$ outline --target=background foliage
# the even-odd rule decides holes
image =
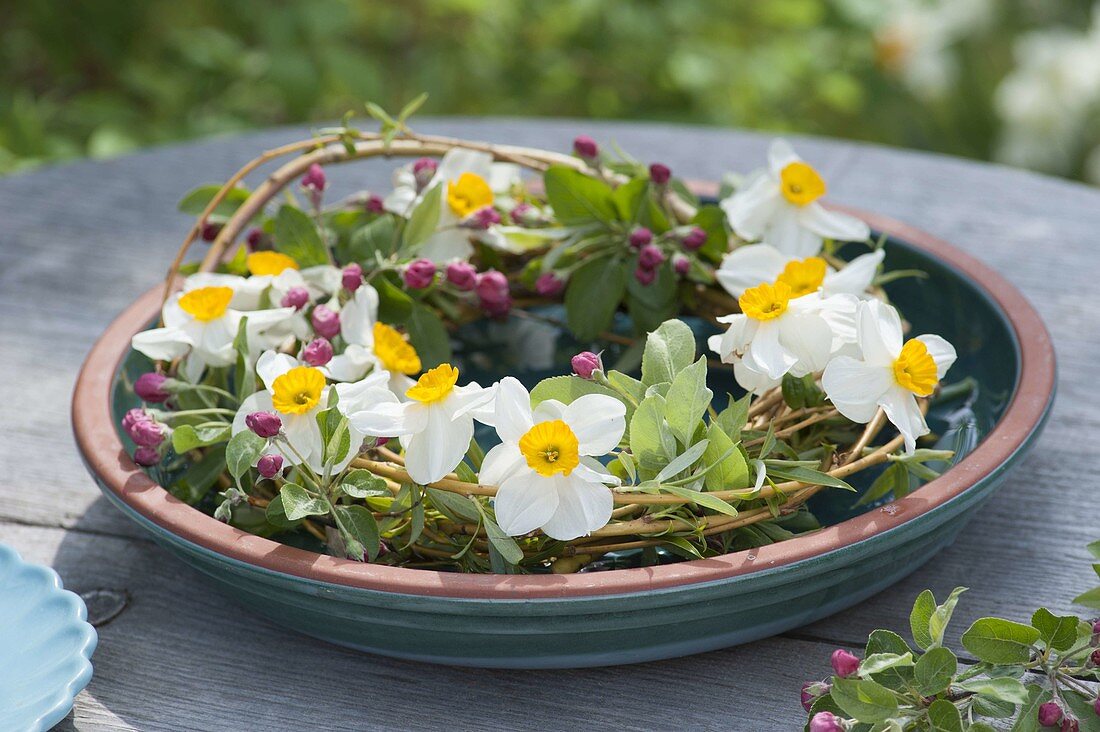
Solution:
[[[394,109],[423,89],[432,95],[424,113],[582,116],[684,121],[840,136],[1004,161],[1100,182],[1100,132],[1095,124],[1100,98],[1100,24],[1093,22],[1092,3],[1078,0],[721,0],[566,0],[550,3],[533,0],[285,0],[211,0],[78,3],[40,0],[0,4],[0,174],[67,157],[112,155],[149,144],[279,123],[331,120],[368,98]]]

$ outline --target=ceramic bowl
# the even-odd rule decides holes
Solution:
[[[895,221],[859,214],[887,237],[888,269],[923,268],[929,277],[896,281],[887,290],[918,332],[935,331],[954,343],[960,354],[949,380],[971,377],[978,386],[967,403],[935,411],[931,420],[943,443],[958,450],[957,463],[940,477],[902,499],[853,511],[851,494],[822,493],[812,507],[830,525],[822,531],[750,551],[660,566],[562,575],[469,575],[363,564],[309,552],[236,530],[173,498],[128,459],[116,426],[122,413],[137,401],[122,383],[147,367],[130,349],[129,338],[156,317],[162,289],[147,292],[112,324],[88,356],[74,393],[73,418],[78,446],[107,498],[170,551],[207,576],[218,589],[278,623],[331,642],[386,655],[461,665],[522,668],[595,666],[653,660],[731,646],[806,624],[855,604],[902,578],[949,544],[1034,441],[1052,405],[1056,366],[1049,336],[1036,312],[1016,289],[990,269],[946,243]]]
[[[84,602],[76,595],[63,589],[60,579],[53,569],[23,562],[14,549],[0,544],[0,659],[0,729],[16,732],[38,732],[50,729],[62,720],[72,708],[75,696],[87,685],[92,675],[91,656],[97,646],[97,632],[86,621],[87,612]]]

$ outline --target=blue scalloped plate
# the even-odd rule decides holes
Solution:
[[[87,611],[84,602],[74,593],[64,590],[59,576],[52,569],[24,562],[12,548],[0,544],[0,659],[0,729],[15,732],[37,732],[50,729],[64,718],[72,708],[75,696],[88,684],[93,671],[90,659],[98,640],[96,630],[86,621]]]

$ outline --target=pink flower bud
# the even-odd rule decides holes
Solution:
[[[491,317],[498,318],[504,318],[509,314],[512,307],[512,300],[509,295],[500,300],[490,301],[481,300],[481,305],[485,313]]]
[[[160,454],[155,448],[146,446],[140,446],[135,449],[133,457],[135,463],[140,466],[147,467],[153,466],[159,463],[161,458]]]
[[[671,171],[666,165],[659,163],[654,163],[649,166],[649,172],[651,181],[657,185],[665,185],[670,179],[671,175]]]
[[[483,307],[507,302],[510,309],[510,297],[509,284],[504,274],[495,270],[489,270],[477,276],[476,288],[477,294]]]
[[[1053,727],[1059,724],[1063,716],[1063,712],[1060,706],[1054,700],[1040,705],[1037,714],[1039,725],[1046,727]]]
[[[340,318],[338,313],[324,305],[319,305],[313,309],[311,316],[311,321],[314,329],[317,334],[325,338],[331,339],[340,333]]]
[[[445,275],[448,282],[461,290],[466,291],[472,290],[475,286],[477,281],[477,272],[475,267],[467,262],[459,260],[448,264],[445,271]]]
[[[691,263],[689,258],[680,253],[675,253],[672,258],[672,265],[674,270],[677,275],[683,276],[687,275],[691,267]]]
[[[282,307],[292,307],[298,310],[302,310],[308,303],[310,299],[309,291],[304,287],[296,286],[290,288],[283,297],[280,303]]]
[[[491,206],[485,206],[473,212],[464,222],[464,226],[475,229],[482,230],[486,230],[495,225],[500,223],[502,219],[499,213]]]
[[[576,375],[584,379],[591,380],[595,372],[603,370],[602,360],[599,354],[588,351],[584,351],[579,353],[572,357],[571,362],[572,369]]]
[[[839,720],[835,715],[827,711],[817,712],[810,721],[809,728],[809,732],[844,732],[844,729]]]
[[[546,272],[539,276],[535,283],[535,290],[540,296],[547,297],[554,297],[561,293],[565,286],[565,281],[553,272]]]
[[[134,393],[144,401],[151,403],[163,403],[170,397],[170,393],[163,389],[163,384],[167,381],[167,377],[161,374],[153,372],[148,372],[140,376],[134,383]]]
[[[664,262],[666,258],[662,251],[656,245],[650,244],[645,244],[639,251],[639,266],[646,269],[656,269]]]
[[[589,136],[582,135],[575,138],[573,144],[573,151],[579,157],[589,162],[595,161],[599,155],[599,149],[597,143]]]
[[[830,691],[830,685],[823,682],[815,681],[804,683],[801,690],[801,696],[800,700],[803,707],[807,712],[811,711],[812,705],[817,698],[824,695]]]
[[[380,214],[384,212],[384,202],[381,196],[371,194],[367,199],[365,203],[366,212],[374,214]]]
[[[1096,715],[1100,716],[1100,697],[1093,701],[1093,710]]]
[[[1100,649],[1096,649],[1098,650],[1094,650],[1090,656],[1090,660],[1093,666],[1100,666]]]
[[[140,422],[151,421],[151,417],[144,409],[138,408],[132,408],[126,412],[121,421],[121,427],[126,434],[130,434],[136,424]]]
[[[1094,634],[1100,634],[1100,619],[1097,620],[1092,623],[1092,630]]]
[[[260,457],[257,463],[257,469],[260,475],[264,478],[270,479],[275,477],[281,472],[283,465],[283,457],[273,454],[267,454]]]
[[[831,665],[836,675],[845,678],[852,676],[858,671],[860,660],[857,656],[843,649],[836,649],[831,656]]]
[[[629,234],[629,245],[637,249],[650,244],[653,239],[653,234],[648,228],[642,227],[637,227]]]
[[[161,444],[165,438],[165,427],[157,422],[150,420],[136,422],[129,431],[129,435],[135,444],[147,447],[155,447]]]
[[[201,229],[201,238],[207,242],[213,242],[222,229],[222,225],[217,223],[209,222],[204,222]]]
[[[311,366],[316,367],[320,367],[326,364],[332,359],[334,354],[332,345],[326,338],[317,338],[309,343],[303,350],[303,360]]]
[[[363,271],[361,266],[355,262],[346,266],[342,271],[342,285],[344,289],[350,292],[354,292],[362,285],[363,279]]]
[[[682,246],[689,251],[697,250],[705,244],[707,239],[707,234],[705,230],[696,226],[691,229],[681,240]]]
[[[436,272],[436,265],[430,260],[422,258],[414,261],[407,265],[404,272],[404,281],[407,287],[414,289],[423,289],[428,287],[433,283]]]
[[[256,411],[248,414],[245,419],[245,423],[248,428],[258,436],[266,439],[278,435],[282,427],[282,420],[276,413],[267,411]]]
[[[264,238],[264,234],[263,230],[257,227],[253,227],[248,232],[246,236],[246,243],[250,252],[254,252],[258,249]]]
[[[516,224],[524,226],[535,226],[546,222],[540,211],[534,206],[526,202],[521,202],[512,208],[510,215],[512,219]]]
[[[1060,732],[1079,732],[1080,728],[1078,718],[1068,713],[1062,720]]]
[[[322,167],[315,163],[310,166],[307,172],[301,179],[301,187],[309,191],[323,192],[327,185],[326,175]]]
[[[638,282],[644,286],[649,286],[654,282],[657,276],[657,269],[648,269],[640,266],[635,269],[634,275]]]
[[[431,158],[423,157],[416,160],[413,164],[412,169],[416,184],[418,190],[422,190],[429,184],[436,174],[438,167],[438,162]]]

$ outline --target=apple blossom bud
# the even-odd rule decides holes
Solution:
[[[143,401],[153,403],[163,403],[170,397],[170,393],[162,388],[167,379],[164,375],[153,372],[148,372],[138,377],[134,384],[134,391]]]
[[[506,317],[509,313],[512,307],[512,300],[510,296],[505,296],[503,299],[491,301],[482,300],[481,305],[485,313],[491,317],[500,318]]]
[[[1042,703],[1039,707],[1037,716],[1039,724],[1044,727],[1053,727],[1058,725],[1063,716],[1063,712],[1059,704],[1053,701]]]
[[[510,306],[510,299],[509,284],[505,275],[496,270],[489,270],[478,275],[476,285],[477,294],[483,307],[502,304],[507,301]]]
[[[535,290],[540,296],[547,297],[554,297],[561,293],[565,286],[565,281],[554,272],[546,272],[539,276],[535,283]]]
[[[282,420],[276,413],[267,411],[256,411],[248,414],[245,419],[246,426],[254,433],[258,436],[264,438],[272,438],[279,434],[282,427]]]
[[[416,160],[412,165],[412,169],[416,184],[418,190],[422,190],[429,184],[436,174],[438,167],[438,162],[431,158],[423,157]]]
[[[683,276],[687,275],[691,267],[691,262],[689,258],[680,253],[675,253],[672,258],[672,264],[674,272],[678,275]]]
[[[129,434],[137,423],[145,421],[152,421],[149,415],[143,408],[132,408],[126,412],[121,421],[121,426],[124,432]]]
[[[597,143],[589,136],[582,135],[575,138],[573,144],[573,150],[576,155],[590,163],[595,161],[599,155],[599,149]]]
[[[639,266],[646,269],[656,269],[664,262],[666,258],[662,251],[656,245],[650,244],[645,244],[639,251]]]
[[[513,221],[517,224],[525,226],[536,226],[540,224],[547,223],[540,210],[528,202],[521,202],[512,208],[510,215]]]
[[[1093,666],[1100,666],[1100,648],[1092,652],[1090,656],[1090,661]]]
[[[155,448],[146,446],[140,446],[135,449],[133,457],[135,463],[140,466],[147,467],[153,466],[159,463],[161,458],[160,454]]]
[[[809,724],[809,732],[844,732],[844,728],[837,717],[829,711],[822,711],[814,715]]]
[[[363,271],[361,266],[355,262],[346,266],[342,271],[342,285],[344,289],[350,292],[354,292],[362,285],[363,279]]]
[[[653,238],[653,234],[648,228],[642,227],[636,227],[630,234],[628,239],[630,246],[636,249],[640,248],[651,243]]]
[[[843,649],[836,649],[831,656],[831,665],[836,675],[845,678],[852,676],[858,671],[860,660],[857,656]]]
[[[431,260],[422,258],[414,261],[407,265],[404,272],[404,281],[407,287],[414,289],[423,289],[428,287],[433,283],[436,272],[436,266]]]
[[[311,316],[311,321],[314,329],[317,334],[330,340],[340,333],[340,318],[338,313],[324,305],[319,305],[313,309]]]
[[[657,185],[664,185],[671,179],[671,171],[666,165],[659,163],[654,163],[649,166],[649,172],[651,181]]]
[[[303,350],[303,360],[311,366],[316,367],[320,367],[325,365],[332,359],[334,354],[332,345],[326,338],[317,338],[309,343]]]
[[[253,227],[248,232],[246,236],[246,243],[250,252],[256,252],[264,238],[264,234],[263,230],[257,227]]]
[[[655,280],[658,272],[654,269],[648,269],[640,266],[635,269],[634,275],[638,282],[644,286],[650,286]]]
[[[707,232],[700,227],[695,226],[681,239],[681,243],[684,248],[690,251],[698,250],[706,243],[707,237]]]
[[[1099,697],[1093,701],[1093,710],[1096,715],[1100,716],[1100,697]]]
[[[201,238],[207,242],[211,242],[215,240],[222,228],[221,224],[210,222],[204,222],[201,229]]]
[[[290,288],[282,298],[280,304],[283,307],[292,307],[298,310],[302,310],[311,298],[307,288],[299,286],[295,286]]]
[[[301,187],[309,191],[323,192],[327,185],[327,180],[326,175],[322,167],[314,162],[309,168],[307,172],[301,179]]]
[[[383,213],[385,211],[383,198],[377,195],[372,194],[366,199],[365,208],[368,213],[377,214]]]
[[[1078,718],[1069,713],[1068,712],[1061,722],[1060,732],[1079,732],[1080,728]]]
[[[599,354],[588,351],[577,353],[571,360],[571,365],[575,374],[584,379],[591,380],[595,372],[603,370],[602,360]]]
[[[477,280],[477,272],[474,266],[465,261],[457,260],[448,264],[445,271],[445,276],[447,281],[459,289],[465,291],[471,290],[475,287]]]
[[[271,479],[278,475],[282,469],[283,463],[283,458],[275,454],[266,454],[259,458],[256,466],[259,473],[263,478]]]
[[[801,692],[801,703],[803,707],[807,712],[811,711],[812,704],[818,698],[828,693],[831,687],[828,683],[817,681],[812,682],[807,682],[803,684]]]
[[[485,206],[475,211],[467,217],[463,224],[466,227],[481,230],[486,230],[497,224],[501,223],[501,215],[491,206]]]
[[[147,447],[155,447],[161,444],[165,438],[165,427],[162,425],[152,420],[138,421],[129,431],[129,435],[135,444]]]

